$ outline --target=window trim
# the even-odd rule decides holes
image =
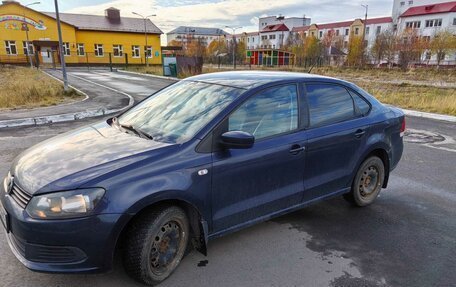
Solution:
[[[5,48],[6,55],[11,56],[17,56],[18,54],[17,45],[15,40],[4,40]],[[12,42],[15,48],[15,53],[12,53],[11,50],[11,44]],[[10,52],[8,54],[8,48]]]
[[[104,49],[104,44],[99,44],[95,43],[94,45],[95,57],[104,57],[105,52]],[[101,48],[101,55],[99,52],[99,48]]]
[[[122,44],[113,44],[112,51],[113,58],[114,57],[119,58],[124,57],[123,46]],[[115,54],[114,50],[117,49],[118,51],[118,55],[115,55]]]
[[[132,45],[131,48],[132,54],[132,58],[141,58],[141,54],[140,45]],[[138,52],[137,56],[135,52],[137,50]],[[139,49],[136,49],[137,48]]]
[[[84,43],[76,43],[77,52],[77,56],[85,56],[86,54],[85,47]],[[82,51],[85,52],[81,54],[80,52],[80,48],[82,47]]]
[[[310,130],[327,127],[333,125],[347,122],[368,116],[372,110],[372,104],[363,96],[353,90],[349,87],[340,83],[327,82],[325,81],[312,80],[303,82],[303,90],[305,93],[306,112],[308,118],[307,123],[306,130]],[[353,109],[355,113],[355,117],[349,119],[331,123],[315,127],[310,127],[310,109],[308,104],[307,85],[311,84],[320,84],[331,85],[341,87],[345,89],[350,97],[353,105]],[[370,108],[367,114],[363,115],[358,114],[353,96],[349,92],[352,91],[361,97],[370,107]]]

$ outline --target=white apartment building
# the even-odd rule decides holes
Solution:
[[[196,39],[197,40],[201,40],[203,44],[207,45],[214,40],[219,40],[223,38],[227,34],[224,30],[216,28],[196,27],[184,26],[180,26],[175,29],[171,31],[166,34],[168,46],[172,42],[178,42],[182,44],[182,45],[186,45],[186,43]]]
[[[419,36],[427,38],[429,41],[438,32],[445,29],[456,35],[456,1],[435,3],[438,1],[429,0],[427,1],[421,0],[407,1],[405,5],[402,1],[395,0],[393,7],[393,15],[399,15],[395,22],[395,26],[398,32],[404,31],[406,29],[414,29]],[[428,50],[422,56],[421,61],[430,64],[437,64],[437,59],[436,55],[432,55]],[[442,64],[456,64],[456,51],[452,53],[445,55],[441,63]]]

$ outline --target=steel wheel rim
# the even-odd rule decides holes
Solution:
[[[366,198],[370,197],[371,196],[375,193],[378,188],[380,184],[380,173],[377,167],[372,165],[372,166],[367,167],[363,172],[361,176],[358,184],[361,197]]]
[[[153,239],[150,254],[150,266],[153,273],[160,275],[166,272],[168,267],[173,263],[179,251],[181,243],[183,239],[183,230],[181,226],[178,222],[174,221],[169,221],[163,225]]]

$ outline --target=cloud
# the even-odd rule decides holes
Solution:
[[[311,23],[337,21],[363,17],[364,11],[360,4],[369,3],[369,16],[378,15],[391,15],[390,5],[386,5],[384,0],[353,1],[347,0],[341,0],[336,3],[331,0],[230,0],[223,1],[219,0],[171,0],[167,1],[153,0],[115,0],[96,5],[73,8],[65,12],[93,14],[103,15],[106,8],[115,7],[121,10],[122,16],[135,17],[131,12],[136,12],[145,15],[154,14],[158,15],[151,20],[166,33],[180,25],[191,26],[204,26],[220,28],[230,25],[243,26],[241,31],[254,31],[258,29],[258,18],[267,15],[304,16],[313,18]]]

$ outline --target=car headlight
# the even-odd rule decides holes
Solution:
[[[45,194],[46,195],[33,196],[26,209],[27,213],[33,218],[40,219],[51,219],[72,218],[84,216],[93,211],[98,203],[102,198],[105,192],[105,190],[101,188],[93,188],[89,189],[83,189]]]

